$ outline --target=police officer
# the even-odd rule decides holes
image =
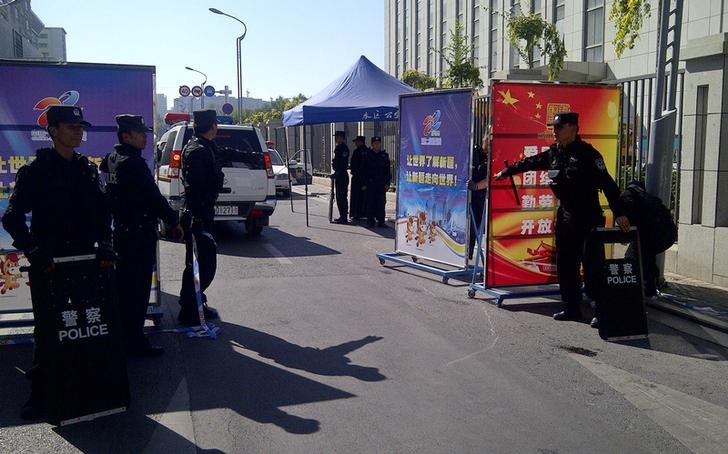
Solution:
[[[391,181],[391,173],[390,160],[387,152],[381,148],[381,138],[377,136],[371,137],[371,150],[365,162],[365,169],[367,193],[368,221],[368,226],[373,228],[376,219],[377,226],[382,227],[386,227],[385,218],[386,193],[389,189]]]
[[[218,132],[216,112],[213,110],[193,111],[194,127],[194,134],[183,150],[181,175],[185,190],[185,211],[182,217],[182,225],[185,231],[186,256],[179,302],[181,306],[178,321],[183,325],[199,325],[193,269],[193,235],[197,245],[200,285],[204,307],[204,316],[208,319],[217,318],[217,311],[207,306],[207,299],[203,291],[211,284],[216,272],[216,244],[212,234],[214,218],[214,205],[223,186],[224,175],[217,163],[218,150],[214,140]]]
[[[181,239],[184,232],[179,224],[177,214],[162,195],[154,181],[151,171],[141,154],[146,145],[147,133],[153,130],[145,125],[141,116],[124,114],[116,116],[119,144],[115,145],[113,152],[108,154],[101,163],[100,170],[106,174],[106,193],[114,220],[114,247],[117,257],[117,277],[121,318],[123,325],[123,337],[127,353],[136,356],[154,356],[164,353],[163,347],[151,346],[144,334],[143,329],[150,293],[153,268],[156,258],[157,234],[157,223],[160,218],[167,224],[174,227],[174,237]]]
[[[356,147],[352,152],[350,167],[351,171],[351,188],[350,215],[353,221],[367,217],[366,176],[364,172],[364,161],[366,160],[370,150],[365,144],[365,136],[357,136],[354,140]]]
[[[16,177],[16,184],[2,220],[3,226],[14,240],[13,245],[23,252],[31,265],[29,278],[34,317],[34,334],[35,348],[34,367],[28,372],[32,382],[31,396],[20,412],[23,419],[34,419],[42,415],[45,409],[44,386],[49,378],[50,347],[54,341],[56,320],[48,309],[54,304],[63,304],[77,297],[78,292],[72,292],[63,284],[70,279],[80,285],[85,285],[61,266],[55,269],[53,257],[83,255],[95,252],[101,267],[113,267],[113,250],[111,244],[111,216],[100,188],[97,167],[84,156],[75,151],[82,141],[85,127],[91,126],[84,120],[81,108],[74,106],[52,106],[47,110],[48,131],[54,146],[37,150],[35,160],[20,169]],[[25,215],[32,211],[32,218],[28,229]]]
[[[486,199],[487,195],[488,169],[489,160],[488,155],[488,134],[484,131],[480,145],[476,144],[473,148],[471,167],[472,169],[471,178],[468,182],[467,188],[472,191],[471,196],[471,203],[474,219],[470,224],[469,247],[469,259],[473,259],[474,248],[477,241],[476,237],[479,231]]]
[[[556,320],[581,320],[580,302],[582,298],[580,272],[580,263],[583,263],[588,297],[590,284],[594,280],[603,251],[586,239],[594,228],[604,226],[605,221],[599,202],[598,190],[603,191],[614,214],[616,224],[625,232],[629,230],[630,224],[625,212],[618,187],[608,172],[601,154],[588,143],[582,141],[578,134],[578,114],[574,112],[557,113],[552,123],[556,142],[547,151],[524,159],[502,170],[495,175],[497,181],[509,176],[531,170],[549,170],[550,187],[560,202],[555,227],[557,255],[557,271],[564,310],[553,315]],[[597,324],[595,318],[591,324]]]
[[[336,146],[334,152],[334,157],[332,161],[333,173],[332,177],[335,185],[335,196],[340,217],[332,221],[340,224],[348,224],[348,206],[347,195],[349,180],[348,170],[349,162],[349,156],[350,152],[348,147],[345,143],[345,135],[344,131],[336,131],[334,135]]]

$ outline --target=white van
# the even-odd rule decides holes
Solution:
[[[252,126],[219,124],[215,141],[219,150],[217,160],[224,174],[224,184],[215,206],[215,221],[235,221],[244,222],[248,233],[252,235],[259,235],[263,227],[269,225],[269,218],[276,206],[276,196],[275,177],[270,156],[260,131]],[[180,172],[183,148],[193,135],[193,124],[189,119],[189,114],[168,114],[164,121],[177,120],[186,117],[187,121],[176,122],[161,138],[156,145],[157,183],[161,192],[169,201],[173,208],[182,211],[184,202],[184,188],[180,180]]]

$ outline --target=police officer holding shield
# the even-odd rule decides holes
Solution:
[[[113,267],[114,254],[111,243],[111,216],[99,184],[97,167],[86,157],[74,151],[81,143],[85,127],[92,126],[84,120],[81,107],[55,105],[47,110],[48,131],[54,146],[37,150],[35,160],[21,168],[17,173],[15,186],[2,220],[3,226],[13,239],[13,245],[23,252],[30,263],[29,278],[34,317],[34,338],[35,346],[34,367],[27,373],[32,381],[31,397],[21,410],[21,418],[34,419],[44,414],[46,403],[45,387],[50,381],[49,371],[53,353],[51,349],[54,342],[56,321],[49,309],[56,304],[64,304],[84,293],[80,288],[70,289],[65,283],[73,282],[82,287],[84,282],[60,267],[56,271],[53,259],[57,257],[77,256],[95,253],[100,267]],[[32,211],[30,229],[26,224],[26,215]]]
[[[143,330],[150,293],[153,268],[156,259],[158,218],[173,227],[173,234],[178,239],[183,238],[183,231],[178,221],[178,216],[158,189],[149,167],[141,154],[146,145],[147,135],[152,129],[144,124],[143,117],[136,115],[123,114],[116,116],[118,143],[103,160],[100,168],[106,175],[106,193],[114,220],[114,249],[117,255],[117,285],[123,330],[123,337],[127,354],[137,356],[155,356],[164,353],[162,347],[152,346],[145,336]]]
[[[348,224],[348,205],[347,196],[349,181],[348,166],[349,168],[349,156],[350,152],[348,147],[345,143],[345,131],[336,131],[334,135],[336,145],[332,162],[334,185],[335,183],[335,194],[338,211],[340,216],[332,222],[340,224]]]
[[[366,178],[366,185],[368,220],[368,226],[372,228],[375,224],[375,219],[377,227],[386,227],[385,218],[386,196],[391,180],[391,171],[390,160],[387,152],[381,148],[381,137],[375,136],[371,138],[371,150],[368,155],[364,166]]]
[[[217,312],[208,306],[204,290],[211,284],[216,272],[216,243],[213,236],[214,206],[224,182],[224,175],[217,161],[218,150],[214,140],[218,131],[216,111],[212,110],[193,111],[194,127],[194,134],[183,150],[181,174],[185,190],[185,211],[182,217],[182,225],[185,230],[186,257],[179,302],[181,309],[178,318],[180,324],[190,326],[199,324],[193,269],[193,235],[197,246],[198,260],[204,315],[206,319],[218,318]]]
[[[553,315],[556,320],[581,320],[580,303],[582,299],[580,271],[580,263],[584,268],[586,293],[590,298],[590,288],[599,272],[598,268],[603,252],[599,246],[587,241],[589,235],[595,228],[604,226],[605,220],[599,201],[599,190],[604,192],[615,218],[615,222],[625,233],[630,227],[618,187],[608,172],[601,154],[590,144],[581,140],[578,134],[578,112],[563,112],[555,115],[552,124],[556,142],[547,151],[524,159],[502,170],[495,175],[496,180],[531,170],[549,170],[550,181],[549,185],[559,201],[555,230],[557,254],[557,268],[561,297],[565,309]],[[595,318],[591,325],[596,326]]]

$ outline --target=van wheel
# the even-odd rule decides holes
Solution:
[[[252,236],[259,236],[262,232],[263,226],[258,225],[255,221],[256,220],[246,220],[245,224],[247,233]]]

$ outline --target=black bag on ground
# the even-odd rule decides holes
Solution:
[[[673,245],[677,238],[677,228],[670,212],[659,197],[647,193],[643,183],[635,180],[628,184],[621,196],[627,210],[627,215],[631,223],[639,228],[641,243],[645,249],[655,254],[663,252]]]

